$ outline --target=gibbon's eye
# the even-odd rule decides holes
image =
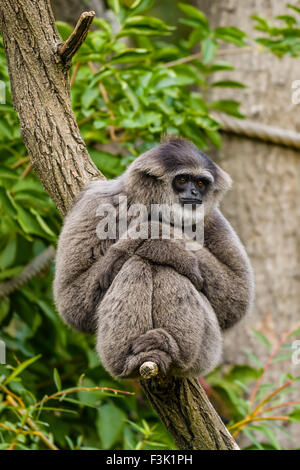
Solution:
[[[204,186],[204,185],[203,181],[199,180],[197,183],[197,185],[199,188],[203,188]]]
[[[178,178],[177,182],[180,184],[184,184],[188,181],[187,180],[185,177],[182,177]]]

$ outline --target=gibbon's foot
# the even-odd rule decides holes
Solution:
[[[171,357],[172,362],[177,363],[177,365],[182,365],[180,350],[176,341],[167,331],[162,328],[159,328],[150,330],[136,338],[132,343],[130,349],[130,353],[137,354],[144,352],[152,351],[158,349],[165,352],[169,356]]]
[[[132,343],[129,349],[128,354],[123,371],[120,377],[140,376],[140,372],[139,370],[143,363],[148,362],[153,362],[157,365],[159,372],[166,375],[171,365],[175,363],[182,366],[180,358],[180,350],[175,340],[168,332],[161,328],[150,330],[136,338]]]
[[[154,329],[148,331],[144,334],[143,334],[138,337],[133,341],[130,349],[133,354],[136,355],[142,352],[146,352],[151,351],[157,349],[164,351],[169,354],[170,353],[169,334],[162,329]]]
[[[118,374],[118,378],[128,378],[141,377],[140,372],[140,367],[146,362],[152,362],[156,364],[158,368],[159,372],[165,375],[167,373],[172,361],[170,356],[166,352],[156,349],[151,351],[146,352],[142,352],[136,355],[132,355],[127,358],[122,373]]]

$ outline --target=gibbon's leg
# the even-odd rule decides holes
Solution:
[[[222,350],[222,334],[216,316],[210,304],[204,295],[198,292],[191,282],[184,276],[179,274],[171,268],[160,266],[153,266],[153,326],[158,329],[151,330],[154,332],[163,331],[172,338],[172,342],[168,341],[167,337],[161,342],[165,345],[164,350],[171,356],[172,360],[169,373],[176,376],[195,376],[207,373],[215,367],[220,359]],[[150,342],[149,336],[152,332],[148,332],[143,336],[148,337],[147,348]],[[144,339],[141,337],[138,341],[142,344]]]
[[[104,366],[112,376],[119,378],[132,377],[137,377],[139,374],[138,370],[140,365],[136,357],[132,356],[131,345],[134,339],[145,333],[152,328],[152,295],[153,285],[151,264],[134,255],[129,260],[125,262],[119,273],[117,274],[99,306],[97,310],[98,323],[97,336],[97,350]],[[154,360],[154,358],[149,356],[149,360]]]
[[[219,360],[222,342],[220,330],[214,313],[205,297],[197,291],[190,281],[184,276],[180,275],[171,268],[154,265],[134,255],[130,260],[125,263],[105,295],[97,311],[98,321],[97,350],[105,368],[114,376],[118,378],[139,377],[139,368],[143,362],[152,361],[158,365],[160,372],[178,376],[198,375],[213,368]]]

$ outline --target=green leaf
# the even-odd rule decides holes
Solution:
[[[197,116],[193,119],[196,124],[205,129],[211,131],[215,131],[219,129],[220,128],[220,124],[216,121],[208,116],[204,116],[198,115],[200,116]]]
[[[4,280],[9,279],[14,276],[19,274],[23,269],[23,266],[15,266],[13,267],[0,272],[0,281]]]
[[[124,24],[126,26],[141,26],[139,25],[146,26],[144,25],[149,26],[156,29],[161,30],[167,29],[168,30],[172,30],[175,28],[168,25],[163,21],[155,17],[147,16],[133,16],[128,18],[127,18]]]
[[[290,420],[294,422],[300,422],[300,409],[295,409],[297,410],[294,410],[288,415]]]
[[[86,406],[86,405],[99,408],[99,404],[103,399],[103,398],[106,394],[101,391],[96,390],[86,391],[82,390],[77,392],[78,398],[81,404]],[[85,378],[83,383],[82,384],[83,387],[91,387],[89,388],[95,387],[95,384],[91,379]]]
[[[31,208],[30,211],[35,215],[36,219],[38,222],[43,231],[55,240],[56,238],[56,234],[51,229],[40,214],[33,208]]]
[[[209,37],[208,37],[203,41],[202,46],[202,60],[204,64],[206,64],[211,61],[212,61],[218,48],[218,43]]]
[[[234,70],[234,67],[229,63],[224,61],[220,61],[218,62],[213,63],[215,64],[210,64],[210,65],[206,67],[208,73],[212,73],[225,70]]]
[[[214,87],[223,87],[240,88],[246,88],[248,87],[241,82],[230,80],[221,80],[223,81],[219,81],[211,83],[211,86]]]
[[[203,40],[206,38],[207,38],[207,31],[203,29],[197,28],[190,33],[187,44],[187,47],[189,50],[193,48]]]
[[[261,374],[262,374],[263,370],[261,367],[261,369],[257,369],[249,365],[244,364],[246,365],[234,365],[225,376],[227,380],[234,381],[238,381],[244,384],[246,384],[251,381],[258,379]]]
[[[244,118],[245,116],[240,113],[239,110],[240,103],[236,101],[232,100],[219,100],[211,103],[210,104],[210,108],[215,109],[221,111],[238,118]]]
[[[4,139],[12,140],[13,138],[12,130],[8,123],[3,120],[0,120],[0,140],[6,140]]]
[[[22,363],[17,367],[14,370],[5,380],[4,383],[4,385],[6,385],[13,380],[19,375],[30,365],[37,361],[42,355],[40,354],[29,359]]]
[[[90,83],[90,86],[91,88],[95,86],[95,84],[96,84],[106,78],[116,73],[119,70],[115,67],[111,68],[102,67],[97,74],[96,73]]]
[[[245,350],[245,352],[250,359],[259,369],[263,369],[263,366],[261,362],[257,357],[257,356],[252,353],[251,351],[247,350]]]
[[[13,193],[16,193],[24,191],[29,191],[33,193],[43,193],[44,195],[44,190],[39,182],[31,180],[27,180],[23,179],[22,180],[18,180],[13,186],[11,189]]]
[[[1,169],[0,167],[0,179],[18,180],[18,176],[15,171],[11,170],[7,168],[2,167]],[[1,132],[1,128],[0,130]]]
[[[269,352],[271,349],[271,345],[269,341],[266,337],[266,336],[261,333],[260,331],[253,329],[252,330],[252,331],[257,338],[262,342]]]
[[[135,49],[131,48],[133,49],[127,49],[118,54],[110,59],[110,64],[114,64],[131,63],[143,62],[146,58],[150,56],[150,52],[145,49]]]
[[[255,29],[262,31],[268,31],[270,27],[267,19],[259,15],[252,15],[251,18],[252,19],[256,21],[257,21],[257,25],[256,25]]]
[[[221,148],[222,140],[220,133],[218,131],[214,131],[206,129],[205,128],[205,132],[209,139],[217,148]]]
[[[57,369],[55,368],[54,367],[53,376],[54,382],[56,386],[58,391],[61,391],[62,388],[61,379]]]
[[[253,442],[255,446],[255,451],[256,449],[260,450],[264,450],[264,444],[260,443],[256,438],[254,433],[253,433],[248,429],[250,429],[250,426],[248,426],[243,429],[242,428],[242,433],[243,433],[247,436],[249,440]],[[254,428],[254,426],[251,427],[252,428]]]
[[[0,324],[8,314],[10,310],[10,298],[8,297],[2,297],[0,300]]]
[[[70,28],[70,25],[64,22],[60,21],[56,21],[56,25],[60,36],[62,40],[62,41],[66,41],[71,34],[73,30],[71,26]]]
[[[153,6],[155,0],[134,0],[130,7],[130,9],[133,11],[129,12],[129,14],[133,14],[135,15],[138,13],[140,13],[149,9]]]
[[[198,111],[203,113],[204,114],[208,114],[208,109],[201,93],[199,92],[191,92],[189,99],[188,106],[189,104],[190,108]]]
[[[101,18],[95,17],[93,20],[93,25],[95,25],[102,29],[106,32],[109,37],[111,37],[112,33],[112,29],[111,25],[108,21],[103,18]]]
[[[199,22],[199,25],[205,26],[208,30],[209,28],[209,24],[207,18],[203,12],[196,8],[186,3],[178,3],[178,7],[190,18],[192,18],[198,22]]]
[[[123,93],[124,93],[132,107],[135,112],[139,109],[140,105],[138,99],[136,95],[126,81],[119,79],[120,84],[122,88]]]
[[[220,39],[226,42],[232,43],[238,46],[243,47],[241,46],[246,46],[246,44],[243,39],[247,36],[246,33],[235,27],[219,27],[214,30],[213,34],[215,38]]]
[[[286,3],[286,7],[292,9],[298,13],[300,14],[300,8],[297,7],[293,5],[288,3],[287,5]]]
[[[17,211],[18,221],[21,227],[27,235],[28,234],[37,235],[45,238],[46,234],[46,233],[41,227],[36,218],[32,216],[29,212],[22,208],[23,207],[18,206]]]
[[[276,16],[275,19],[283,21],[289,26],[293,26],[293,25],[297,24],[297,22],[295,18],[293,16],[289,15],[278,15],[280,16]]]
[[[124,36],[141,34],[142,35],[155,35],[168,34],[176,28],[168,25],[163,21],[159,19],[154,17],[140,16],[129,16],[125,21],[124,26],[119,32],[116,37],[118,38]]]
[[[99,96],[99,92],[98,88],[91,88],[87,87],[85,91],[81,97],[81,102],[84,109],[88,109]]]
[[[150,112],[145,112],[133,118],[127,118],[123,119],[120,123],[121,126],[125,128],[143,128],[147,127],[152,124],[160,122],[161,118],[161,114],[155,112],[149,111]]]
[[[272,363],[274,363],[284,361],[290,359],[291,359],[292,353],[293,355],[293,351],[290,351],[289,353],[278,355],[274,358],[272,359]]]
[[[119,16],[120,10],[120,4],[119,0],[109,0],[109,2],[108,2],[110,7],[116,15],[117,16]]]
[[[265,423],[261,423],[259,427],[260,427],[261,430],[276,450],[280,450],[282,449],[279,442],[278,441],[273,430],[272,430],[270,426]]]
[[[98,434],[101,440],[103,449],[109,449],[115,444],[119,437],[124,427],[126,416],[122,410],[121,410],[111,402],[110,402],[101,406],[98,412],[98,416],[96,422]]]
[[[0,269],[2,270],[6,269],[12,265],[15,259],[17,250],[17,239],[15,235],[12,235],[8,240],[3,250],[0,254]]]
[[[300,335],[300,328],[297,328],[297,329],[291,332],[288,336],[288,337],[296,335]]]
[[[3,113],[7,112],[11,113],[15,113],[15,111],[13,107],[13,106],[2,104],[0,102],[0,112],[4,112]]]

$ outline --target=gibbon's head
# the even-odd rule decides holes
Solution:
[[[191,142],[185,139],[175,137],[164,139],[160,145],[139,156],[129,167],[126,172],[125,185],[125,191],[130,202],[149,205],[154,204],[178,204],[183,205],[188,204],[193,206],[204,204],[204,211],[206,215],[217,205],[225,193],[231,186],[231,177]]]

